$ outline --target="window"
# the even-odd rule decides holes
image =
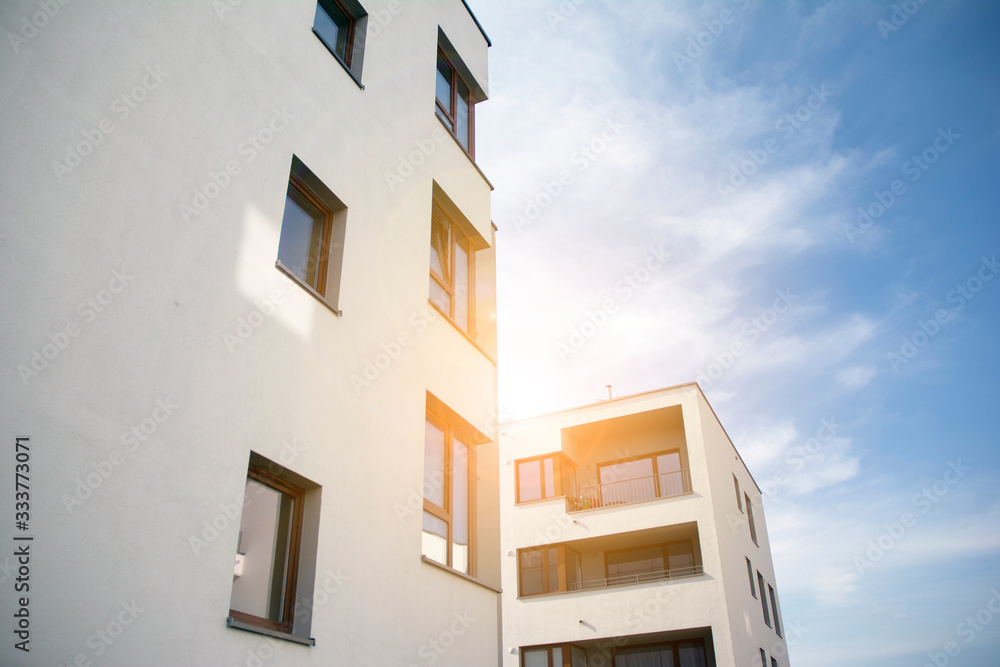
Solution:
[[[768,585],[768,590],[771,604],[771,608],[774,620],[774,628],[778,636],[782,636],[780,627],[778,610],[774,588]]]
[[[432,217],[430,268],[430,300],[464,332],[473,335],[470,329],[475,306],[471,286],[475,278],[474,255],[473,248],[469,237],[436,201],[433,206]]]
[[[302,562],[314,564],[314,554],[304,554],[303,535],[309,536],[305,543],[315,550],[314,536],[318,533],[318,486],[253,453],[246,477],[229,614],[231,626],[275,632],[291,636],[286,638],[308,643],[310,608],[306,598],[299,598],[298,590],[312,591],[315,575],[314,568],[302,567]]]
[[[771,628],[771,623],[767,600],[764,591],[765,582],[758,570],[757,574],[758,586],[760,593],[760,598],[762,606],[763,615],[765,623]]]
[[[666,544],[615,551],[610,551],[605,554],[606,573],[608,585],[621,585],[678,576],[688,576],[699,573],[698,569],[695,565],[694,552],[691,540],[683,540]]]
[[[367,13],[356,0],[318,0],[312,30],[329,51],[360,86],[361,66],[363,58],[365,37],[367,25]]]
[[[516,502],[520,503],[562,496],[566,491],[575,488],[575,468],[569,460],[560,454],[552,454],[516,462]]]
[[[337,308],[346,220],[346,206],[300,161],[294,157],[286,195],[276,266],[305,288],[338,314]]]
[[[745,506],[748,519],[751,538],[756,545],[758,543],[752,507],[750,499],[748,495],[744,494]]]
[[[753,597],[757,597],[754,581],[753,571],[750,559],[746,557],[746,562],[750,588]]]
[[[678,495],[690,492],[690,482],[687,471],[681,469],[681,461],[679,449],[602,464],[598,465],[603,506],[632,503],[647,500]]]
[[[429,286],[429,300],[440,311],[494,363],[496,359],[496,302],[495,253],[493,245],[494,226],[489,227],[489,239],[485,238],[435,182],[433,188],[431,215]]]
[[[770,663],[771,667],[778,667],[778,663],[776,659],[772,657],[770,659]]]
[[[760,661],[761,667],[766,667],[767,663],[767,657],[764,649],[760,647],[759,652],[760,650]]]
[[[737,477],[733,475],[736,497],[738,507],[742,513],[744,511],[741,499],[741,493],[739,483]]]
[[[574,645],[567,644],[547,647],[526,648],[521,651],[521,667],[587,667],[586,650]]]
[[[524,549],[518,551],[519,581],[519,596],[527,596],[581,589],[580,577],[581,573],[579,553],[564,545],[557,545],[548,547]]]
[[[448,57],[443,49],[439,47],[437,57],[436,92],[436,112],[438,116],[455,137],[466,152],[474,156],[474,99],[470,88],[460,76],[452,58]]]
[[[474,495],[474,471],[471,429],[452,415],[445,414],[443,410],[433,410],[429,402],[425,426],[424,495],[422,554],[428,558],[465,574],[474,574],[470,536],[474,532],[471,524],[471,502]]]
[[[615,649],[613,663],[614,667],[643,667],[655,666],[706,667],[708,663],[705,652],[704,641],[700,639],[686,641],[634,647],[627,647]]]

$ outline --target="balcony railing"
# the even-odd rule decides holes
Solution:
[[[660,498],[676,496],[691,493],[690,469],[683,469],[679,471],[603,484],[590,485],[569,490],[566,494],[567,512],[573,512],[634,503]]]
[[[624,575],[603,579],[586,581],[569,584],[568,589],[574,591],[589,590],[629,585],[653,581],[697,576],[703,574],[703,569],[701,565],[694,565],[670,569]]]

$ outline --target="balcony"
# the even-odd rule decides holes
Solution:
[[[637,503],[660,498],[666,498],[692,493],[690,468],[676,471],[600,484],[587,485],[569,490],[565,492],[567,512],[576,512]]]
[[[701,565],[689,565],[665,570],[659,570],[640,572],[601,579],[572,583],[568,586],[568,590],[573,591],[591,590],[630,585],[660,580],[699,576],[704,573]]]

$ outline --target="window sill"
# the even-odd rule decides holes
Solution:
[[[343,68],[362,91],[366,89],[364,86],[347,65],[340,56],[333,51],[326,42],[313,27],[312,32],[334,58]]]
[[[315,646],[315,639],[296,636],[286,633],[256,626],[236,620],[232,617],[227,617],[226,620],[227,627],[229,627],[288,641],[308,646]]]
[[[486,183],[491,191],[493,191],[494,187],[490,181],[478,165],[473,157],[458,140],[453,131],[441,117],[435,112],[435,117],[445,129],[448,136],[450,136],[461,151],[469,160]]]
[[[497,365],[497,360],[492,356],[482,347],[465,331],[446,313],[432,300],[428,298],[428,301],[431,305],[443,318],[447,322],[495,366]]]
[[[566,496],[562,495],[550,497],[525,501],[517,501],[515,504],[518,506],[538,504],[550,501],[560,500],[565,501],[565,497]]]
[[[476,578],[447,566],[427,557],[422,554],[421,558],[423,562],[445,571],[446,572],[454,575],[492,591],[496,593],[502,593],[501,589],[492,586]]]
[[[332,305],[326,298],[310,286],[304,282],[290,269],[276,259],[275,266],[300,287],[306,291],[322,303],[326,307],[336,315],[342,317],[343,313]]]

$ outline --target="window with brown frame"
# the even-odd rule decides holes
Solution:
[[[237,550],[237,572],[234,577],[230,606],[230,616],[238,621],[270,630],[291,633],[294,621],[295,600],[303,519],[304,489],[267,471],[262,467],[251,464],[248,470],[240,524],[240,535]]]
[[[521,649],[521,667],[586,667],[587,658],[585,650],[581,647],[569,644],[526,648]]]
[[[688,475],[681,468],[680,450],[672,450],[652,454],[648,454],[599,464],[598,468],[603,506],[632,503],[657,498],[668,497],[690,492],[690,483]]]
[[[780,638],[782,635],[779,620],[779,616],[775,592],[772,586],[769,584],[768,589],[771,605],[771,609],[776,633]]]
[[[276,266],[339,314],[337,308],[346,220],[346,207],[298,158],[294,157],[287,189],[278,248]]]
[[[754,543],[759,546],[757,536],[752,506],[750,498],[747,494],[744,494],[744,498],[750,533],[750,535]]]
[[[474,451],[468,427],[429,407],[427,412],[425,428],[424,488],[422,553],[429,559],[463,573],[475,576],[474,550],[469,537],[474,534],[472,500],[474,496]]]
[[[430,255],[430,300],[464,332],[475,340],[475,252],[470,238],[435,199],[432,206],[432,223]]]
[[[620,585],[680,576],[689,576],[700,572],[695,566],[693,544],[691,540],[680,540],[667,543],[605,552],[605,568],[608,585]]]
[[[742,513],[744,511],[742,501],[741,495],[741,491],[737,477],[736,477],[734,473],[733,477],[738,508],[739,508]]]
[[[546,547],[524,549],[518,550],[519,588],[519,595],[523,597],[548,593],[563,592],[580,589],[580,558],[578,553],[565,545],[555,545]]]
[[[765,582],[763,577],[759,571],[757,573],[758,586],[762,608],[763,617],[765,622],[770,628],[772,625],[768,608],[768,604],[764,589],[765,587]]]
[[[363,90],[360,82],[368,14],[357,0],[318,0],[314,17],[312,31],[328,50]]]
[[[678,665],[682,666],[707,664],[705,650],[704,639],[694,639],[676,642],[622,647],[614,649],[613,663],[615,667],[645,667],[649,665]]]
[[[474,110],[475,100],[471,89],[459,74],[457,64],[445,52],[439,45],[437,56],[436,91],[436,114],[456,138],[465,151],[474,157]]]
[[[555,453],[516,461],[516,502],[520,503],[563,496],[567,490],[575,488],[575,467],[563,454]]]

